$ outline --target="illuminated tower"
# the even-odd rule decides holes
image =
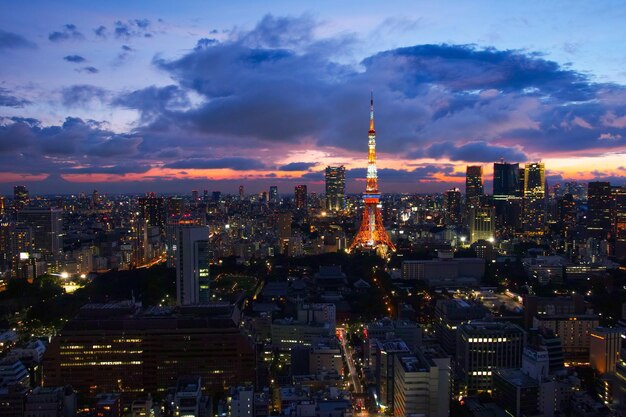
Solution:
[[[378,184],[376,162],[376,137],[374,125],[373,96],[372,94],[370,105],[370,125],[368,135],[368,163],[366,181],[366,191],[363,197],[365,205],[363,212],[363,216],[360,228],[348,250],[350,252],[357,248],[375,250],[380,254],[384,254],[389,250],[396,251],[395,245],[391,241],[383,225],[380,208],[380,194],[378,190]]]

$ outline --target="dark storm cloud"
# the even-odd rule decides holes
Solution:
[[[560,67],[556,62],[546,60],[537,54],[525,54],[519,51],[509,50],[500,51],[493,48],[479,49],[471,45],[419,45],[382,52],[364,60],[363,63],[370,72],[396,72],[406,80],[408,85],[437,84],[458,91],[494,89],[500,89],[506,92],[531,91],[538,88],[538,93],[569,100],[587,100],[593,98],[593,90],[590,86],[588,78],[580,73]],[[408,93],[406,89],[401,89],[404,94]]]
[[[428,180],[436,180],[436,174],[452,175],[454,168],[450,165],[423,165],[415,168],[411,170],[393,169],[386,168],[378,169],[378,176],[381,181],[395,183],[406,183],[423,181]],[[367,172],[366,168],[355,168],[346,171],[346,179],[365,179]]]
[[[10,32],[5,31],[0,28],[0,51],[5,50],[11,49],[28,48],[36,48],[36,44],[28,40],[22,36],[18,34]]]
[[[68,118],[63,125],[43,127],[34,121],[14,120],[0,128],[0,150],[13,156],[0,162],[23,173],[31,165],[40,172],[58,167],[110,169],[115,165],[127,166],[138,157],[137,166],[159,165],[174,169],[205,169],[266,170],[265,176],[277,166],[275,158],[284,158],[290,151],[317,148],[341,154],[346,150],[366,154],[370,89],[374,91],[378,151],[399,158],[431,158],[469,162],[489,162],[503,158],[513,162],[571,154],[595,155],[626,150],[626,86],[596,82],[588,76],[528,51],[502,50],[466,45],[422,45],[388,50],[368,56],[356,65],[349,63],[356,40],[349,35],[318,39],[318,23],[310,17],[276,17],[268,15],[250,30],[238,28],[217,35],[218,39],[202,38],[177,58],[155,57],[152,64],[171,78],[172,85],[154,86],[118,94],[82,89],[64,91],[63,103],[79,106],[94,100],[137,111],[141,117],[132,132],[120,136],[88,121]],[[412,169],[379,169],[381,180],[400,183],[437,181],[438,176],[456,176],[451,165],[420,165]],[[152,23],[142,19],[119,22],[109,28],[110,37],[125,39],[156,33]],[[24,137],[19,155],[9,147],[16,137]],[[323,181],[323,174],[309,171],[301,179]],[[102,162],[117,149],[129,150],[116,156],[116,164]],[[363,170],[351,170],[348,175],[360,180],[366,176]],[[130,46],[122,45],[121,53],[131,53]],[[290,164],[275,170],[296,169]],[[29,160],[20,159],[22,154],[31,156]],[[220,158],[199,158],[218,154]]]
[[[35,136],[32,131],[33,125],[26,120],[20,119],[12,119],[11,123],[0,125],[0,154],[17,152],[18,151],[29,146],[29,144],[33,142]],[[26,167],[24,168],[28,169],[31,167]]]
[[[105,158],[116,157],[137,153],[137,149],[142,140],[140,137],[131,137],[119,135],[115,135],[104,141],[101,141],[89,147],[87,151],[89,155],[97,156]]]
[[[3,172],[30,173],[44,173],[63,172],[67,170],[87,168],[96,173],[101,167],[100,174],[113,166],[134,167],[146,166],[151,163],[142,160],[137,148],[143,139],[137,136],[117,134],[106,129],[104,124],[95,121],[69,117],[60,125],[44,126],[38,121],[33,119],[13,118],[0,119],[0,164]],[[79,170],[72,173],[84,172]]]
[[[30,104],[30,100],[23,99],[15,96],[8,90],[0,87],[0,107],[8,107],[19,108],[24,107],[24,105]]]
[[[306,171],[316,165],[318,164],[316,163],[300,162],[293,162],[285,165],[280,166],[278,169],[281,171]]]
[[[260,161],[251,158],[231,157],[214,159],[192,158],[173,162],[164,165],[164,168],[179,169],[230,169],[243,171],[248,170],[255,170],[264,169],[265,165]]]
[[[148,120],[155,116],[162,114],[171,109],[179,109],[187,107],[190,103],[186,93],[177,86],[172,85],[163,87],[151,86],[143,89],[120,95],[114,99],[112,104],[117,106],[139,110],[141,112],[143,120]]]
[[[48,39],[53,42],[61,42],[71,40],[84,40],[84,35],[78,31],[77,26],[73,24],[65,24],[60,31],[54,31],[49,34]]]
[[[135,164],[130,163],[128,164],[106,166],[85,167],[77,168],[67,168],[61,171],[63,174],[109,174],[120,175],[132,173],[137,174],[145,173],[150,170],[151,166],[147,165]]]
[[[353,150],[364,150],[367,125],[367,93],[373,87],[375,94],[378,146],[381,151],[414,157],[421,154],[458,160],[489,161],[503,157],[510,160],[525,159],[531,154],[559,153],[564,147],[577,151],[590,150],[597,153],[623,146],[620,138],[626,138],[625,126],[605,129],[599,121],[612,110],[618,118],[626,114],[626,108],[618,101],[606,102],[601,97],[606,94],[626,95],[626,89],[621,86],[594,83],[585,75],[561,66],[536,54],[510,50],[483,49],[470,45],[421,45],[382,52],[362,60],[362,69],[338,64],[332,59],[338,48],[350,48],[335,39],[318,40],[313,37],[315,22],[307,16],[294,19],[268,16],[249,32],[235,31],[224,42],[201,40],[194,50],[176,60],[155,59],[156,66],[170,73],[182,88],[192,90],[206,99],[204,103],[186,111],[164,113],[164,120],[182,125],[198,134],[264,141],[270,143],[297,143],[313,137],[319,146],[330,146]],[[595,115],[595,125],[579,134],[567,127],[567,117],[586,119],[588,111]],[[550,132],[550,138],[542,137],[541,130]],[[153,110],[159,107],[149,103],[146,108]],[[604,141],[596,138],[618,138]]]
[[[74,85],[69,87],[63,88],[61,92],[62,96],[62,102],[66,107],[83,106],[90,104],[92,102],[97,101],[104,102],[107,96],[107,91],[99,87],[91,85]]]
[[[79,55],[69,55],[62,58],[66,61],[73,63],[82,63],[86,62],[86,59],[83,57]]]
[[[409,157],[416,158],[431,158],[438,159],[445,158],[454,161],[479,162],[491,162],[503,159],[510,161],[524,161],[528,159],[526,154],[512,147],[501,146],[492,144],[482,141],[478,142],[473,142],[457,145],[452,142],[435,143],[425,149],[409,154]]]

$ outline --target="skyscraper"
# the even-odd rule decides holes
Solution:
[[[25,208],[18,212],[18,223],[31,229],[33,240],[33,251],[49,255],[56,255],[62,251],[62,240],[61,235],[63,223],[63,210],[55,208]]]
[[[188,225],[181,225],[177,227],[176,270],[177,300],[178,305],[193,305],[201,303],[205,303],[209,301],[209,263],[210,259],[208,235],[209,229],[205,227]]]
[[[278,187],[276,186],[270,186],[269,191],[269,202],[272,204],[277,204],[278,202]]]
[[[22,209],[28,205],[29,201],[29,193],[26,187],[22,185],[18,185],[14,187],[13,200],[13,208],[16,212]]]
[[[239,199],[242,200],[244,199],[244,187],[245,186],[241,185],[239,187]]]
[[[373,94],[370,103],[370,119],[368,135],[368,161],[366,181],[366,191],[363,197],[365,205],[361,224],[358,232],[348,250],[351,251],[358,247],[368,249],[374,249],[380,254],[384,255],[388,249],[395,251],[396,249],[384,227],[380,207],[380,194],[378,188],[378,182],[376,162],[376,133],[374,125],[374,117]]]
[[[496,215],[496,229],[499,235],[505,235],[521,227],[522,203],[522,192],[520,188],[520,171],[518,163],[507,163],[502,161],[494,163],[493,190],[493,197]]]
[[[611,374],[615,372],[617,363],[619,360],[623,337],[626,333],[626,329],[622,328],[612,328],[598,327],[591,332],[590,347],[590,366],[601,375],[607,373]]]
[[[454,188],[445,192],[445,202],[444,200],[446,214],[446,218],[447,224],[459,224],[461,221],[461,193],[458,188]]]
[[[165,216],[164,201],[162,197],[157,197],[155,193],[152,192],[143,197],[138,198],[138,205],[139,205],[142,218],[147,224],[149,226],[159,227],[159,231],[163,232],[165,223],[164,218]]]
[[[294,201],[296,209],[301,210],[307,210],[307,198],[308,200],[307,191],[307,185],[297,185],[294,190]]]
[[[614,214],[615,218],[614,222],[615,226],[615,255],[621,259],[626,259],[626,186],[622,186],[620,187],[614,187],[613,192],[615,203],[615,207]]]
[[[326,202],[326,209],[331,212],[342,211],[345,207],[345,167],[343,166],[335,167],[327,166],[325,172]]]
[[[527,163],[524,169],[524,197],[523,205],[524,209],[523,222],[524,232],[531,235],[543,234],[546,223],[546,209],[547,211],[546,198],[545,165],[541,162],[534,163]]]
[[[478,241],[479,240],[493,241],[495,232],[495,208],[485,205],[481,206],[471,207],[469,211],[470,239],[470,244]]]
[[[492,373],[498,369],[520,368],[525,339],[525,332],[517,325],[507,322],[471,322],[459,326],[457,341],[457,364],[460,376],[459,381],[461,389],[464,395],[472,395],[493,390]]]
[[[468,207],[477,205],[480,198],[484,195],[483,180],[482,176],[483,174],[483,170],[482,166],[466,166],[466,202]]]
[[[97,190],[94,189],[92,193],[91,205],[93,209],[97,209],[99,207],[100,203],[100,196]]]
[[[600,239],[607,239],[607,236],[612,232],[611,227],[613,219],[612,212],[614,199],[612,190],[609,182],[596,181],[588,183],[588,201],[587,224],[587,232],[588,236]]]
[[[517,163],[496,162],[494,165],[493,192],[494,199],[503,198],[520,195],[519,184],[519,164]]]

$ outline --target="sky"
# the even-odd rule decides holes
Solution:
[[[122,192],[142,193],[150,191],[185,194],[194,189],[234,193],[242,183],[248,192],[261,192],[276,184],[280,193],[291,193],[295,184],[308,184],[310,191],[323,192],[323,169],[328,165],[346,165],[347,191],[353,194],[364,190],[370,91],[374,93],[380,190],[384,192],[429,193],[464,186],[465,166],[479,164],[484,166],[486,189],[490,193],[493,161],[513,162],[544,161],[550,182],[606,180],[616,184],[626,184],[626,14],[625,1],[534,1],[516,2],[486,1],[267,1],[118,1],[92,2],[63,0],[16,2],[0,0],[0,193],[9,194],[15,184],[26,184],[33,193]]]

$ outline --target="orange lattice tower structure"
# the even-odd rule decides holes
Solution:
[[[376,134],[374,126],[373,93],[370,102],[370,125],[368,135],[368,161],[366,181],[366,191],[363,195],[363,199],[365,204],[362,221],[359,230],[347,251],[351,252],[356,249],[374,250],[379,254],[384,256],[388,250],[396,251],[396,249],[385,229],[383,225],[380,208],[380,194],[378,188],[378,183],[376,163]]]

